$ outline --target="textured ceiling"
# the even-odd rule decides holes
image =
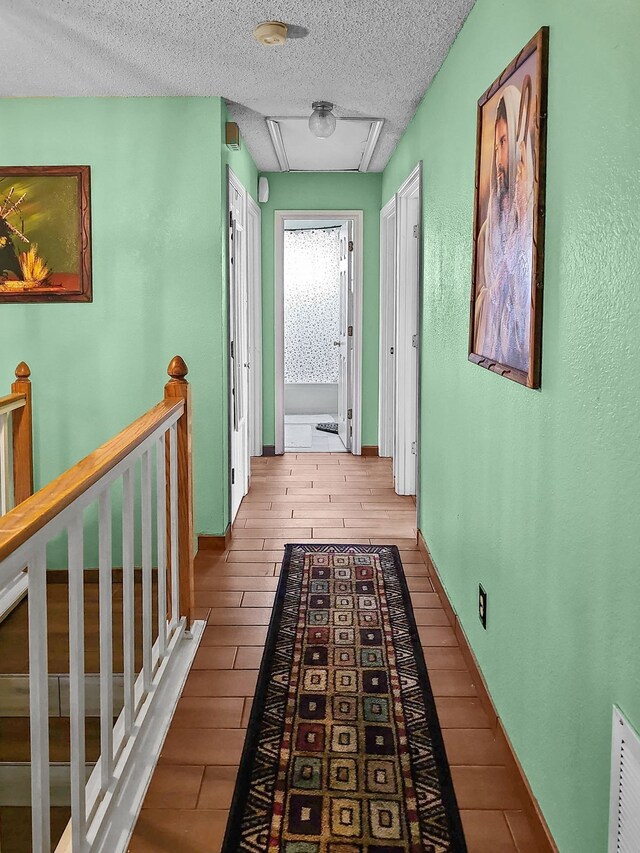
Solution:
[[[263,116],[309,115],[312,100],[326,99],[336,104],[336,115],[359,115],[385,118],[385,123],[370,169],[382,170],[475,0],[388,0],[385,4],[360,0],[280,2],[225,0],[34,0],[0,0],[0,29],[5,50],[0,86],[0,96],[58,96],[217,95],[224,97],[260,170],[279,170]],[[294,25],[294,36],[282,47],[264,48],[251,35],[256,24],[270,18]]]

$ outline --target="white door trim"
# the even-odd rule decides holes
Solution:
[[[353,366],[351,396],[353,413],[352,424],[353,430],[351,452],[355,455],[361,455],[362,381],[362,320],[363,290],[363,210],[279,210],[274,212],[275,268],[274,306],[275,360],[275,454],[284,454],[284,283],[283,278],[284,256],[284,224],[287,219],[306,220],[332,220],[341,219],[353,221],[354,240]]]
[[[418,428],[419,406],[418,396],[419,382],[421,315],[421,275],[422,211],[421,207],[422,187],[422,164],[420,161],[396,193],[397,226],[396,315],[395,370],[395,430],[394,473],[397,494],[415,495],[418,490],[419,433]],[[410,213],[417,200],[417,213],[414,218]],[[417,234],[413,233],[413,227],[417,225]],[[415,272],[411,269],[417,264]]]
[[[246,444],[243,440],[243,433],[234,427],[234,404],[232,390],[234,386],[234,370],[236,364],[232,355],[231,344],[236,332],[234,325],[237,321],[235,314],[235,307],[232,302],[231,273],[232,275],[231,260],[232,254],[235,250],[231,239],[231,226],[229,218],[233,211],[232,200],[232,190],[238,195],[241,222],[236,223],[236,238],[241,246],[240,253],[234,254],[234,271],[241,269],[247,275],[247,248],[246,233],[247,211],[247,191],[231,168],[227,166],[227,286],[227,312],[228,316],[227,347],[229,367],[228,377],[229,433],[229,451],[228,480],[229,486],[229,523],[233,523],[243,497],[248,492],[250,468],[249,448],[250,437],[249,398],[244,401],[247,410],[245,417],[247,427]],[[235,340],[235,359],[242,359],[241,342]],[[243,234],[243,239],[239,239],[240,230]],[[248,315],[246,319],[248,325]]]
[[[263,451],[262,431],[262,308],[261,257],[261,209],[252,197],[247,193],[248,268],[249,284],[249,333],[250,365],[249,376],[250,412],[251,410],[249,445],[252,456],[261,456]]]
[[[381,211],[380,216],[380,329],[379,352],[379,455],[383,457],[393,457],[394,447],[395,373],[395,357],[393,353],[395,342],[396,233],[396,198],[395,193]]]
[[[339,314],[338,318],[339,368],[337,411],[338,435],[345,448],[350,452],[352,444],[352,421],[348,415],[348,410],[351,404],[350,394],[352,382],[353,353],[352,348],[352,340],[348,334],[348,329],[353,320],[351,316],[353,299],[353,252],[349,251],[349,241],[353,241],[353,222],[346,220],[340,228],[339,233]]]

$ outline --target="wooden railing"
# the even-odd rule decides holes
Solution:
[[[10,394],[0,398],[0,517],[33,494],[32,410],[30,370],[26,362],[21,362],[15,370],[16,381],[12,384]],[[4,618],[26,594],[27,579],[23,570],[18,568],[12,578],[0,586],[0,621]]]
[[[9,510],[33,494],[32,414],[30,370],[26,362],[21,362],[15,370],[16,381],[12,384],[10,394],[0,398],[0,515],[4,515]],[[10,435],[13,461],[11,465]]]
[[[78,464],[0,518],[0,584],[23,566],[27,566],[28,587],[32,835],[32,851],[43,853],[51,851],[50,824],[47,633],[47,546],[62,534],[66,534],[69,593],[69,665],[71,820],[56,850],[124,852],[204,624],[192,621],[193,589],[193,547],[190,398],[186,364],[177,356],[169,365],[170,380],[165,387],[164,400]],[[101,751],[98,761],[86,782],[84,633],[85,510],[97,503],[100,650],[99,655]],[[113,675],[113,496],[122,489],[122,506],[115,508],[122,522],[122,567],[124,703],[114,726]],[[142,595],[141,614],[135,607],[136,552],[140,554]],[[140,673],[136,673],[136,618],[141,652]],[[136,525],[138,501],[140,524]]]

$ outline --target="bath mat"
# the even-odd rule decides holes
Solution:
[[[316,430],[334,434],[338,435],[338,423],[320,423],[316,425]]]
[[[301,447],[310,448],[312,445],[312,429],[311,425],[299,424],[287,424],[285,428],[285,446],[293,448]]]

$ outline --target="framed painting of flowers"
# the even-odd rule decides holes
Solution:
[[[92,302],[90,203],[90,166],[38,166],[34,167],[0,167],[0,302]]]

